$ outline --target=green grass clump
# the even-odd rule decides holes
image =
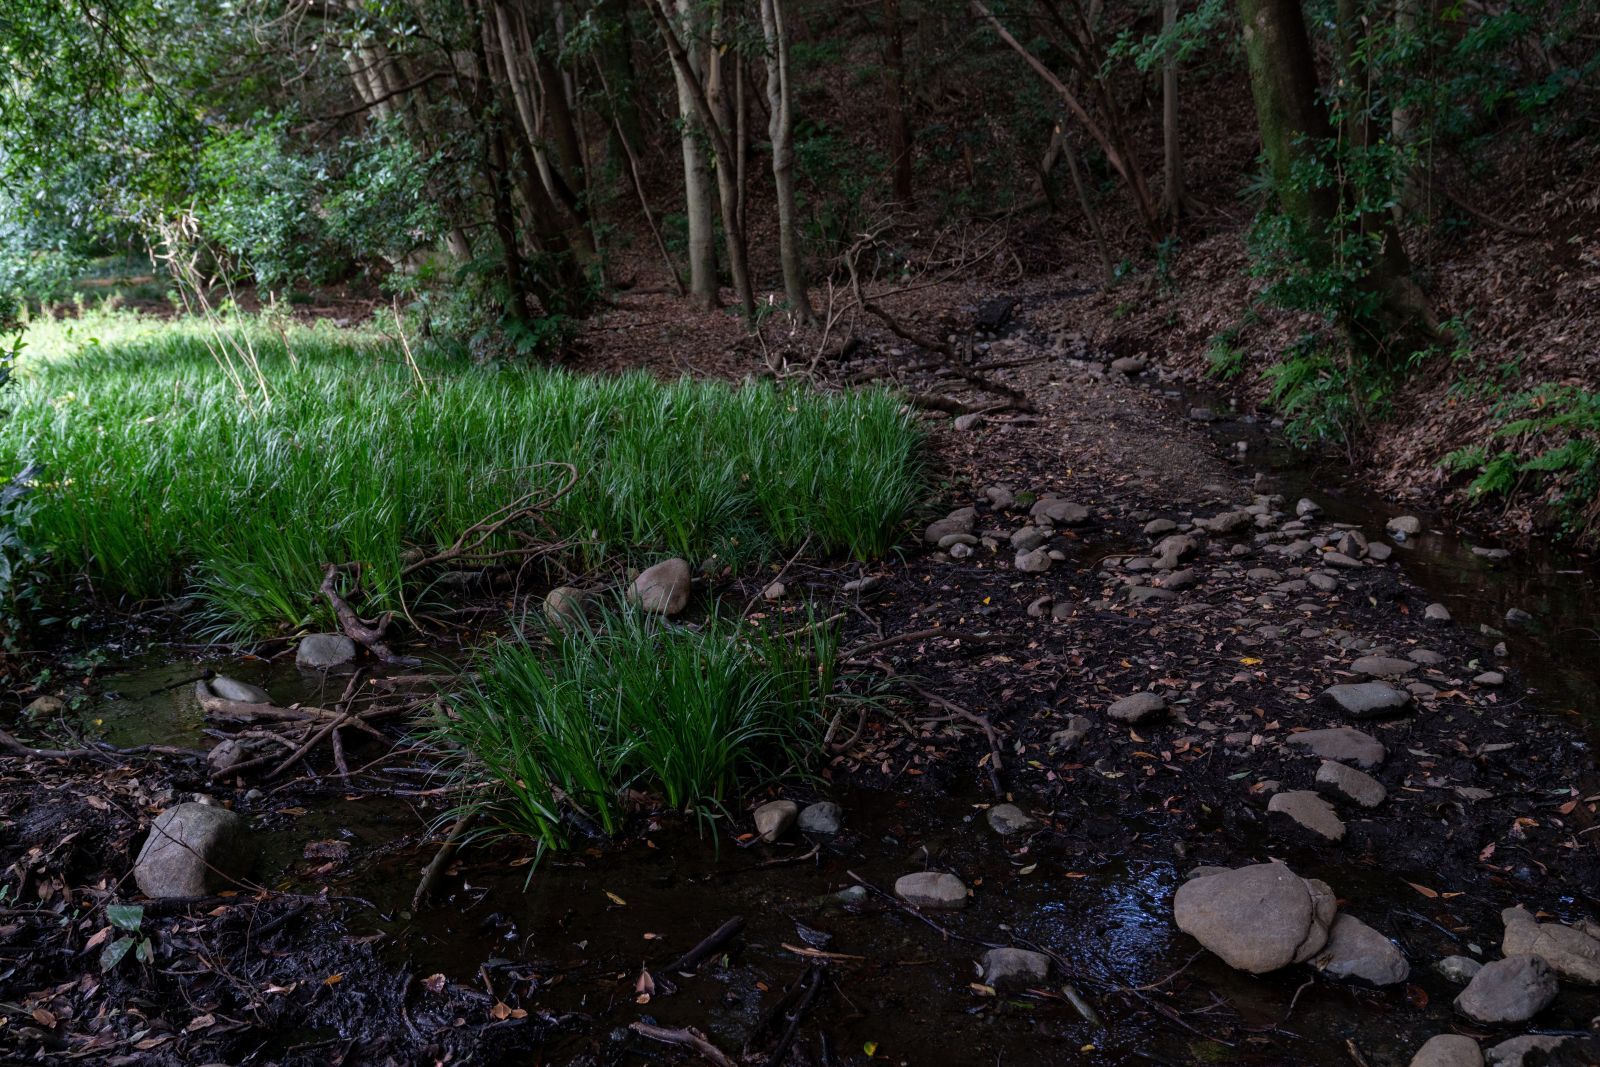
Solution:
[[[736,564],[795,550],[809,537],[812,552],[870,558],[890,550],[920,494],[919,431],[900,401],[884,390],[828,395],[787,388],[683,380],[664,384],[639,373],[601,378],[542,368],[483,368],[443,351],[420,352],[413,368],[398,343],[369,332],[236,321],[227,327],[229,351],[252,350],[258,368],[218,363],[216,336],[193,319],[161,324],[124,314],[36,326],[0,434],[0,450],[17,470],[30,458],[37,466],[38,511],[33,529],[63,575],[85,573],[100,590],[142,599],[194,586],[210,604],[218,632],[241,638],[327,620],[317,592],[324,563],[362,562],[365,611],[399,609],[420,591],[402,578],[406,550],[437,551],[508,502],[558,480],[549,463],[572,463],[580,479],[548,514],[541,535],[573,539],[590,562],[610,553],[675,553],[696,561],[714,553]]]
[[[609,612],[592,626],[566,630],[550,625],[531,642],[522,638],[500,642],[484,655],[477,684],[438,725],[441,738],[462,754],[460,776],[468,796],[489,809],[499,827],[531,836],[549,848],[569,841],[564,811],[577,813],[610,835],[621,827],[625,792],[638,789],[659,795],[668,808],[714,818],[742,785],[804,767],[825,726],[825,707],[835,688],[836,636],[832,627],[813,626],[796,638],[772,635],[716,612],[699,628],[674,627],[635,610]]]

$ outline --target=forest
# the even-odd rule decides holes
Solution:
[[[0,0],[0,1062],[50,1064],[409,1065],[1292,1064],[1367,1067],[1600,1065],[1600,565],[1600,3],[1571,0]]]

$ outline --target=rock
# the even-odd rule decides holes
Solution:
[[[1528,1054],[1537,1050],[1544,1053],[1552,1052],[1569,1040],[1565,1035],[1537,1035],[1529,1034],[1510,1039],[1488,1048],[1484,1061],[1490,1067],[1522,1067]],[[1541,1064],[1551,1062],[1542,1057],[1536,1061]]]
[[[1353,979],[1378,987],[1403,983],[1409,978],[1410,970],[1407,960],[1391,940],[1360,920],[1346,913],[1340,913],[1333,924],[1325,948],[1310,961],[1312,966],[1328,976],[1339,979]]]
[[[1178,888],[1173,902],[1176,925],[1236,969],[1261,974],[1310,959],[1324,948],[1337,909],[1336,898],[1324,882],[1302,879],[1281,863],[1269,862],[1189,879]]]
[[[798,813],[798,806],[794,801],[783,799],[763,803],[753,811],[753,820],[760,840],[770,843],[779,839],[795,824]]]
[[[1483,967],[1483,963],[1468,956],[1453,955],[1442,958],[1434,964],[1434,970],[1448,981],[1460,985],[1466,985]]]
[[[1360,568],[1362,564],[1360,560],[1337,551],[1323,553],[1322,558],[1323,562],[1329,565],[1346,568]]]
[[[687,604],[691,588],[691,574],[689,564],[680,558],[671,558],[643,570],[629,588],[628,599],[649,612],[659,613],[670,617],[681,613]]]
[[[266,691],[256,686],[219,675],[208,680],[209,687],[215,695],[225,700],[250,704],[271,704],[271,697]]]
[[[1322,695],[1324,701],[1350,718],[1362,720],[1391,716],[1404,712],[1412,706],[1413,698],[1408,692],[1396,689],[1382,682],[1350,683],[1335,685],[1324,691]]]
[[[925,541],[935,545],[944,537],[952,533],[971,534],[975,524],[976,510],[969,507],[956,510],[928,526],[925,532]]]
[[[1049,537],[1049,533],[1038,527],[1029,525],[1021,528],[1011,535],[1010,542],[1014,550],[1019,554],[1030,552],[1044,545]]]
[[[1199,580],[1197,572],[1194,568],[1187,568],[1174,571],[1161,580],[1161,587],[1168,590],[1176,591],[1186,589],[1195,586]]]
[[[587,594],[573,586],[559,586],[549,591],[543,600],[542,609],[545,616],[550,622],[563,629],[582,628],[587,622]]]
[[[1134,605],[1143,605],[1153,602],[1163,602],[1177,599],[1177,594],[1168,589],[1151,586],[1129,586],[1127,592],[1129,602]]]
[[[1050,739],[1051,744],[1065,750],[1069,750],[1074,747],[1086,737],[1092,728],[1093,724],[1091,720],[1084,716],[1074,714],[1069,718],[1067,727],[1052,733]]]
[[[1416,669],[1418,664],[1408,659],[1401,659],[1389,656],[1370,655],[1357,658],[1350,666],[1355,672],[1375,677],[1396,677],[1408,674]]]
[[[1426,648],[1415,648],[1407,651],[1407,658],[1422,666],[1437,666],[1445,662],[1445,657],[1441,654]]]
[[[1318,514],[1322,511],[1321,507],[1309,498],[1301,498],[1297,503],[1295,510],[1298,517],[1304,518]]]
[[[1246,573],[1246,579],[1257,582],[1269,582],[1274,583],[1282,581],[1281,573],[1270,568],[1261,567],[1249,569]]]
[[[1177,529],[1177,525],[1171,519],[1159,518],[1146,523],[1142,531],[1146,537],[1156,537],[1171,533]]]
[[[1167,704],[1164,698],[1157,693],[1145,691],[1117,700],[1105,710],[1108,717],[1131,725],[1140,723],[1166,710]]]
[[[843,592],[864,595],[878,590],[886,583],[882,575],[869,575],[862,578],[848,581],[841,587]]]
[[[842,812],[838,804],[830,801],[820,801],[809,805],[799,813],[797,826],[802,832],[822,834],[837,834],[842,827]]]
[[[1470,1019],[1483,1024],[1520,1023],[1532,1018],[1552,1002],[1558,991],[1556,978],[1546,962],[1537,956],[1517,955],[1486,964],[1471,980],[1467,987],[1455,1000],[1455,1007]]]
[[[43,695],[36,698],[23,708],[22,713],[25,718],[32,720],[51,718],[61,714],[67,710],[67,704],[59,698],[51,695]]]
[[[1520,608],[1513,607],[1506,610],[1504,618],[1507,624],[1516,627],[1523,627],[1531,625],[1535,620],[1532,614]]]
[[[301,639],[296,654],[297,667],[313,670],[329,670],[353,663],[357,653],[355,643],[348,637],[341,634],[311,634]]]
[[[1510,554],[1509,550],[1498,548],[1492,548],[1477,546],[1472,546],[1470,550],[1475,556],[1492,561],[1500,561],[1509,558]]]
[[[1415,536],[1421,532],[1422,526],[1420,519],[1414,516],[1404,515],[1389,519],[1385,526],[1389,532],[1406,537]]]
[[[1474,683],[1485,686],[1499,686],[1504,684],[1505,678],[1504,674],[1498,671],[1486,671],[1476,676],[1472,679]]]
[[[1036,548],[1030,551],[1017,553],[1014,559],[1014,567],[1017,571],[1025,573],[1042,573],[1049,570],[1053,561],[1046,551],[1042,548]]]
[[[1331,575],[1317,571],[1309,574],[1307,579],[1311,586],[1322,592],[1334,592],[1338,587],[1338,580]]]
[[[896,881],[894,891],[897,896],[916,907],[933,910],[951,910],[964,908],[968,902],[967,888],[959,878],[952,874],[944,872],[918,872],[903,876]]]
[[[1382,542],[1369,542],[1367,549],[1367,558],[1381,562],[1388,560],[1392,555],[1393,550],[1391,546]]]
[[[1410,1061],[1410,1067],[1484,1067],[1484,1058],[1476,1041],[1464,1035],[1452,1034],[1440,1034],[1428,1039]]]
[[[1350,530],[1345,532],[1338,542],[1339,551],[1346,556],[1359,559],[1368,556],[1369,545],[1365,536],[1358,530]]]
[[[1188,416],[1191,420],[1204,423],[1215,421],[1217,417],[1210,407],[1199,406],[1190,408]]]
[[[1554,922],[1540,923],[1525,909],[1519,906],[1505,909],[1501,914],[1505,927],[1501,950],[1507,956],[1530,955],[1542,958],[1559,977],[1584,985],[1600,985],[1600,941],[1585,931]]]
[[[763,599],[769,602],[775,602],[781,600],[787,592],[785,584],[780,581],[774,581],[764,588],[762,592]]]
[[[1386,789],[1380,782],[1362,771],[1331,760],[1324,760],[1316,773],[1315,782],[1322,790],[1366,808],[1376,808],[1386,797]]]
[[[1086,521],[1089,516],[1088,509],[1080,504],[1050,496],[1046,496],[1035,503],[1030,510],[1030,517],[1037,519],[1042,518],[1059,525],[1077,525]]]
[[[1143,372],[1147,366],[1146,360],[1141,357],[1132,356],[1118,357],[1110,363],[1110,368],[1113,372],[1131,376],[1135,376]]]
[[[1232,533],[1254,523],[1254,516],[1246,510],[1234,510],[1206,519],[1197,519],[1195,525],[1215,534],[1223,535]]]
[[[1166,570],[1175,570],[1182,561],[1194,555],[1199,547],[1192,538],[1182,534],[1173,534],[1164,538],[1155,548],[1156,561],[1153,566],[1157,569]]]
[[[1001,511],[1010,509],[1015,503],[1015,495],[1009,488],[1002,486],[989,486],[984,491],[984,495],[994,510]]]
[[[152,822],[150,832],[135,862],[134,875],[139,889],[150,898],[205,896],[247,873],[254,859],[254,848],[247,839],[245,820],[233,812],[214,804],[184,803],[161,812]]]
[[[246,753],[237,740],[226,739],[214,746],[207,754],[207,763],[213,775],[224,774],[243,760]]]
[[[947,550],[957,546],[970,546],[978,544],[978,538],[971,534],[953,533],[940,538],[937,547]]]
[[[1424,613],[1424,618],[1429,621],[1449,623],[1452,617],[1448,609],[1441,603],[1434,602],[1426,606]]]
[[[1455,786],[1453,790],[1457,796],[1469,802],[1479,802],[1491,799],[1494,794],[1489,790],[1478,787],[1466,786]]]
[[[953,421],[954,429],[960,432],[969,431],[983,420],[983,414],[979,412],[972,412],[957,416]]]
[[[983,983],[999,991],[1012,991],[1040,985],[1048,978],[1051,962],[1049,957],[1041,953],[1010,947],[988,949],[980,959]]]
[[[1334,760],[1369,769],[1380,765],[1386,757],[1386,750],[1383,744],[1370,735],[1349,726],[1293,733],[1284,740],[1287,745],[1303,749],[1325,760]]]
[[[1013,804],[999,804],[990,808],[986,815],[987,823],[994,831],[1002,836],[1008,836],[1029,831],[1040,825],[1038,821]]]
[[[1297,823],[1327,839],[1336,842],[1343,839],[1345,827],[1332,805],[1316,793],[1300,790],[1276,793],[1268,803],[1268,811],[1286,815]]]

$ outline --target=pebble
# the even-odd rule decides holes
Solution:
[[[1324,791],[1368,809],[1377,808],[1387,796],[1385,787],[1371,776],[1362,771],[1331,760],[1324,760],[1315,776],[1315,783]]]
[[[1375,677],[1395,677],[1408,674],[1416,669],[1417,664],[1411,660],[1394,658],[1389,656],[1369,655],[1357,659],[1350,665],[1355,672]]]
[[[991,807],[986,814],[986,819],[991,829],[1002,836],[1009,836],[1030,831],[1039,826],[1039,822],[1014,804],[1001,804]]]
[[[1138,724],[1167,710],[1167,703],[1160,694],[1146,691],[1122,698],[1114,702],[1105,711],[1109,718],[1132,725]]]
[[[838,804],[830,801],[819,801],[809,805],[799,813],[797,824],[802,832],[822,834],[837,834],[842,826],[842,811]]]
[[[1452,616],[1448,609],[1441,603],[1431,603],[1425,608],[1424,617],[1427,621],[1442,622],[1451,622]]]
[[[1074,714],[1069,718],[1067,727],[1052,733],[1050,737],[1050,744],[1064,750],[1069,750],[1074,747],[1088,735],[1093,726],[1092,721],[1083,715]]]
[[[1014,566],[1017,571],[1025,573],[1042,573],[1049,570],[1053,561],[1047,552],[1041,548],[1036,548],[1030,551],[1017,553],[1014,559]]]
[[[1397,690],[1382,682],[1350,683],[1335,685],[1325,690],[1322,696],[1324,701],[1347,716],[1360,720],[1389,716],[1405,712],[1412,706],[1413,698],[1408,692]]]
[[[1476,676],[1472,679],[1474,683],[1485,686],[1499,686],[1503,684],[1505,680],[1503,673],[1496,671],[1486,671]]]
[[[1171,533],[1177,529],[1176,523],[1169,519],[1159,518],[1149,521],[1143,528],[1143,534],[1148,537],[1156,537]]]
[[[798,814],[798,806],[794,801],[781,799],[765,803],[756,808],[753,814],[754,825],[761,841],[769,843],[779,840],[794,824]]]
[[[1443,958],[1435,963],[1434,970],[1448,981],[1460,985],[1465,985],[1482,969],[1483,963],[1468,956],[1452,955]]]
[[[1303,827],[1331,841],[1337,842],[1343,839],[1346,827],[1329,802],[1315,792],[1295,790],[1275,794],[1268,803],[1268,811],[1285,815]]]
[[[1390,519],[1386,524],[1386,529],[1391,532],[1408,537],[1415,536],[1421,532],[1422,526],[1420,519],[1414,516],[1402,515]]]
[[[984,984],[1000,991],[1023,989],[1043,983],[1048,977],[1051,965],[1051,958],[1041,953],[1011,947],[991,948],[980,958],[979,965]]]
[[[1012,490],[1004,486],[990,486],[984,490],[984,494],[993,509],[997,511],[1009,510],[1015,503],[1015,496]]]
[[[895,882],[894,891],[901,899],[919,908],[934,910],[953,910],[966,907],[968,899],[968,890],[964,883],[955,875],[945,872],[918,872],[902,876]]]
[[[1044,545],[1049,537],[1049,532],[1031,525],[1022,527],[1010,536],[1010,542],[1014,550],[1018,553],[1023,553],[1031,551]]]
[[[1551,1003],[1558,991],[1556,978],[1546,962],[1537,956],[1519,955],[1486,964],[1471,980],[1466,988],[1455,1000],[1455,1007],[1470,1019],[1483,1024],[1518,1023],[1531,1019]]]
[[[1410,1067],[1484,1067],[1484,1058],[1477,1043],[1473,1038],[1457,1034],[1438,1034],[1428,1040],[1410,1060]]]

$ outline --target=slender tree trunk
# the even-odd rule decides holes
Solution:
[[[914,202],[913,177],[913,142],[908,114],[901,0],[883,0],[886,107],[893,199],[904,206]]]
[[[1391,136],[1398,149],[1403,152],[1411,152],[1417,139],[1419,123],[1414,105],[1401,101],[1393,106],[1391,114]],[[1419,180],[1416,168],[1408,166],[1397,176],[1394,194],[1396,220],[1402,220],[1404,212],[1417,210],[1420,205]],[[1420,0],[1395,0],[1394,17],[1396,34],[1404,42],[1417,34]]]
[[[1175,224],[1184,208],[1186,200],[1178,126],[1178,74],[1176,57],[1170,48],[1163,61],[1163,137],[1164,179],[1162,211]],[[1163,31],[1169,35],[1177,23],[1178,0],[1163,0]]]
[[[685,209],[688,231],[688,251],[691,301],[708,310],[719,305],[720,297],[716,274],[714,225],[710,195],[710,169],[704,151],[705,132],[694,99],[694,88],[698,85],[699,69],[694,57],[687,55],[683,63],[673,62],[673,71],[678,100],[684,173]],[[693,34],[693,0],[678,0],[678,7]],[[656,0],[645,0],[654,18]]]
[[[736,169],[729,131],[731,124],[720,118],[708,94],[706,85],[697,77],[688,53],[672,28],[665,0],[650,0],[650,9],[677,69],[683,76],[683,81],[702,126],[710,137],[716,160],[717,181],[729,270],[747,322],[755,319],[754,295],[748,268],[744,235],[738,224]],[[685,5],[691,0],[680,0],[680,4]]]
[[[814,318],[808,295],[797,233],[797,209],[794,176],[792,97],[788,67],[789,47],[783,0],[761,0],[760,6],[766,55],[769,124],[779,226],[780,258],[787,302],[795,314],[805,322]]]

